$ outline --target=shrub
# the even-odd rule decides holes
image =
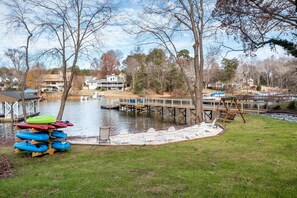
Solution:
[[[281,109],[280,105],[278,105],[272,108],[274,110],[280,110]]]
[[[296,108],[296,101],[292,100],[294,101],[290,101],[287,107],[287,109],[288,109],[292,110]]]
[[[262,89],[261,84],[258,84],[256,88],[257,91],[261,91]]]

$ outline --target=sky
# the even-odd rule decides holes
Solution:
[[[136,47],[141,47],[146,54],[152,49],[159,46],[151,45],[139,46],[135,35],[128,34],[122,27],[116,25],[105,27],[105,29],[102,32],[101,39],[102,45],[99,51],[93,56],[99,59],[101,54],[110,50],[120,50],[123,54],[122,59],[125,59],[127,55],[131,53]],[[17,32],[10,30],[9,28],[3,20],[4,15],[7,11],[2,4],[0,6],[0,62],[0,66],[9,64],[3,55],[5,50],[9,48],[17,48],[22,46],[25,42],[26,38]],[[131,17],[136,16],[139,10],[135,3],[138,0],[120,0],[120,7],[118,11],[119,16],[117,17],[119,22],[127,16]],[[277,51],[272,51],[268,46],[257,51],[257,57],[260,59],[264,59],[269,57],[273,55],[277,57],[282,56],[286,53],[280,48],[277,48]],[[182,36],[176,40],[177,46],[180,50],[183,49],[188,49],[193,56],[192,47],[193,43],[191,39],[186,39],[188,38],[184,36]],[[40,38],[37,43],[32,46],[32,51],[36,51],[47,48],[50,46],[54,46],[54,43],[46,38]],[[244,53],[240,52],[229,52],[226,57],[229,58],[235,58]],[[85,60],[80,62],[80,67],[86,69],[90,68],[90,62]],[[237,48],[241,46],[231,40],[227,40],[227,45]],[[209,44],[216,42],[212,40],[205,42],[206,49]],[[53,67],[57,67],[56,65],[46,64],[47,68]]]

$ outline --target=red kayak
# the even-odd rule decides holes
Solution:
[[[14,125],[21,129],[29,129],[44,130],[55,129],[55,127],[51,125],[39,124],[30,124],[24,123],[21,123]]]
[[[55,123],[63,123],[67,125],[68,126],[74,126],[74,124],[68,121],[58,121]]]
[[[67,126],[67,124],[63,122],[59,121],[60,122],[51,123],[51,125],[57,128],[66,128]]]
[[[65,121],[65,123],[68,124],[66,125],[71,127],[74,126],[74,124],[69,122],[70,121]]]

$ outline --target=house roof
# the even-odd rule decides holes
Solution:
[[[97,83],[101,81],[94,79],[90,79],[86,82],[91,83]]]
[[[86,81],[94,79],[97,79],[95,77],[91,76],[85,76],[84,79]]]
[[[104,83],[114,83],[115,82],[122,83],[125,82],[121,79],[117,79],[117,81],[109,81],[106,79],[102,79],[98,80],[94,79],[91,79],[85,82],[88,84],[89,83],[99,83],[97,84]]]
[[[42,76],[42,80],[45,81],[63,81],[63,76],[59,74],[45,74],[43,75]]]
[[[22,100],[21,95],[21,91],[0,91],[0,100],[1,104],[3,102],[13,102],[20,101]],[[39,99],[39,97],[34,95],[25,93],[25,100],[32,100]]]

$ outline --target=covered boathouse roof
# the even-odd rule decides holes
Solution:
[[[22,99],[21,95],[21,91],[0,91],[0,103],[5,102],[12,102],[21,101]],[[39,97],[32,94],[25,93],[25,100],[34,100],[39,99]]]

